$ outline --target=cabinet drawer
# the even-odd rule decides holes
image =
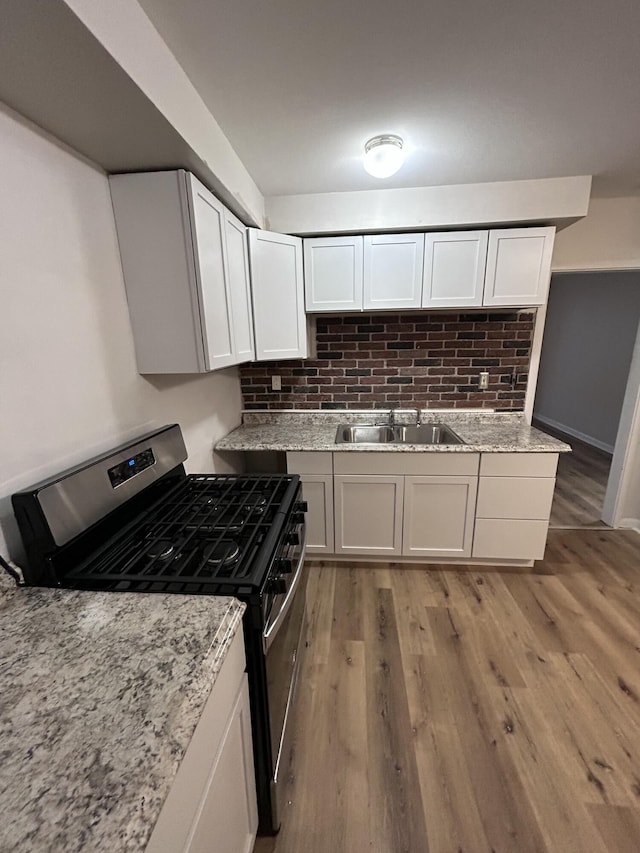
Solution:
[[[442,475],[465,476],[478,474],[479,454],[474,453],[422,452],[365,452],[339,452],[334,454],[334,470],[335,474],[396,475]]]
[[[482,453],[480,464],[480,476],[511,477],[555,477],[558,459],[558,453]]]
[[[293,474],[333,474],[332,453],[328,451],[306,452],[292,452],[287,452],[287,472]]]
[[[472,556],[476,558],[503,559],[518,559],[527,560],[544,558],[548,527],[548,521],[535,520],[476,519]]]
[[[517,477],[480,477],[476,514],[478,518],[497,519],[528,519],[549,520],[555,484],[555,478]]]

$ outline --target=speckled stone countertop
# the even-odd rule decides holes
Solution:
[[[465,443],[445,445],[390,444],[335,444],[338,423],[386,422],[386,410],[368,412],[356,413],[351,411],[306,413],[282,412],[263,413],[245,412],[241,426],[215,444],[216,451],[323,451],[346,452],[437,452],[441,453],[480,452],[566,452],[571,450],[569,445],[530,426],[521,413],[477,413],[442,411],[423,411],[422,422],[443,422],[452,428]],[[395,418],[398,423],[415,423],[415,416],[402,413]]]
[[[226,597],[82,592],[33,588],[19,589],[0,571],[0,849],[3,853],[51,851],[140,851],[144,850],[228,649],[240,624],[245,605]]]

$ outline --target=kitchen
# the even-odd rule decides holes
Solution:
[[[242,404],[240,381],[235,367],[201,376],[140,376],[137,370],[109,188],[104,171],[58,141],[74,130],[65,104],[68,127],[50,137],[23,117],[31,115],[38,125],[47,127],[50,116],[37,117],[26,109],[3,109],[1,141],[3,152],[3,314],[5,322],[2,361],[3,401],[2,529],[4,538],[0,553],[19,554],[19,542],[9,503],[10,494],[165,423],[180,422],[185,436],[190,472],[230,470],[226,455],[212,458],[212,446],[240,424]],[[586,218],[558,232],[555,243],[553,268],[632,268],[640,266],[640,253],[637,240],[640,205],[637,198],[623,190],[619,196],[592,197]],[[198,150],[203,156],[180,161],[185,167],[203,160],[220,165],[219,181],[227,185],[226,197],[210,182],[228,204],[237,188],[237,214],[250,224],[257,194],[234,160],[221,146],[214,153],[203,144]],[[492,213],[467,225],[541,218],[523,186],[517,187],[520,208],[530,208],[519,216],[510,199],[510,215],[494,213],[501,199],[505,211],[505,188],[488,187],[483,199],[487,208],[493,198]],[[553,185],[542,182],[536,192],[547,191],[547,216],[567,219],[577,216],[576,205],[568,212],[552,194]],[[142,73],[120,43],[118,58],[134,78]],[[124,119],[115,120],[101,131],[134,135]],[[631,822],[633,815],[622,795],[612,801]],[[116,110],[104,99],[83,108],[103,107],[113,119]],[[168,77],[175,72],[168,50],[161,63]],[[139,29],[135,54],[153,35]],[[467,211],[473,208],[475,197],[471,188],[462,200]],[[142,27],[140,14],[119,29]],[[377,230],[408,227],[396,221],[383,223]],[[282,225],[271,222],[272,230],[288,231],[281,212]],[[152,81],[145,81],[147,96],[153,100]],[[361,233],[367,230],[359,219],[352,230]],[[194,146],[197,133],[193,121],[190,140]],[[186,134],[183,116],[174,120]],[[158,42],[149,42],[149,51],[159,50]],[[2,91],[3,100],[12,103],[9,91]],[[382,190],[370,189],[379,202]],[[177,89],[185,82],[171,77]],[[127,13],[128,4],[122,4],[119,14]],[[577,167],[560,174],[576,175]],[[76,3],[74,12],[81,14],[82,4]],[[167,165],[179,165],[167,155]],[[149,166],[161,168],[164,164],[149,162]],[[410,198],[403,207],[411,213]],[[434,220],[424,230],[438,226]]]

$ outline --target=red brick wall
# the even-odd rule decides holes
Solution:
[[[490,313],[437,313],[330,316],[317,316],[317,357],[313,359],[252,363],[239,368],[245,409],[277,408],[292,409],[372,408],[389,405],[447,408],[483,407],[515,410],[523,408],[527,382],[535,312],[508,312]],[[489,390],[478,390],[479,374],[483,369],[489,371]],[[282,377],[282,391],[271,391],[271,377],[274,373]]]

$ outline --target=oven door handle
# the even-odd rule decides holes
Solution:
[[[306,525],[303,525],[303,531],[300,556],[295,571],[293,579],[280,609],[275,619],[266,626],[263,632],[263,646],[265,655],[274,640],[281,623],[284,621],[293,601],[294,596],[299,583],[304,562],[306,547]]]

